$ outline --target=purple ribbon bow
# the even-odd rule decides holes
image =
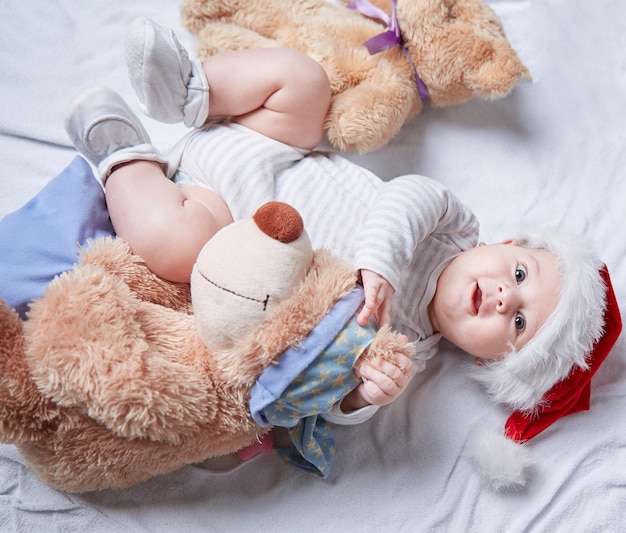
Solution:
[[[382,33],[371,38],[362,44],[368,49],[371,56],[393,47],[399,46],[411,65],[419,95],[422,101],[426,102],[429,98],[428,90],[426,86],[419,76],[417,69],[410,55],[402,38],[396,14],[396,6],[397,0],[392,0],[392,13],[391,18],[381,9],[374,5],[368,0],[352,0],[345,7],[357,10],[366,16],[380,20],[386,24],[387,30]]]

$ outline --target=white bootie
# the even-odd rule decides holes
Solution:
[[[187,127],[201,127],[207,121],[209,108],[209,91],[207,79],[200,61],[191,57],[177,39],[173,31],[158,24],[149,19],[143,17],[133,20],[127,32],[125,46],[125,55],[131,84],[135,91],[145,113],[152,118],[167,123],[183,122]]]
[[[84,157],[97,167],[102,181],[106,180],[113,166],[122,163],[135,160],[155,161],[165,165],[165,160],[151,143],[150,137],[140,121],[119,94],[107,87],[95,87],[79,94],[69,108],[65,121],[65,129],[72,143]]]

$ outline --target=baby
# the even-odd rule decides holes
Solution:
[[[388,323],[418,343],[416,359],[362,367],[363,382],[323,417],[337,423],[357,423],[370,417],[379,405],[390,403],[406,388],[411,374],[422,370],[443,336],[485,364],[485,381],[495,398],[521,410],[534,410],[554,384],[566,378],[574,368],[587,369],[586,358],[604,333],[607,284],[601,273],[602,264],[585,243],[544,232],[489,245],[477,245],[479,226],[474,214],[441,184],[419,175],[402,176],[386,182],[339,155],[313,150],[323,138],[325,117],[330,104],[330,90],[326,74],[318,63],[295,50],[278,48],[242,50],[215,55],[202,61],[190,57],[171,31],[143,18],[134,21],[127,36],[126,55],[131,82],[147,115],[165,122],[182,121],[193,129],[166,156],[155,148],[138,118],[115,92],[101,87],[79,95],[70,111],[65,126],[75,147],[99,169],[114,229],[157,275],[170,280],[187,282],[200,248],[224,225],[251,216],[261,204],[275,199],[292,205],[300,212],[315,248],[325,247],[351,263],[360,272],[366,300],[357,320],[362,326],[373,316],[380,326]]]

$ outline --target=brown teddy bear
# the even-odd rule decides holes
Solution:
[[[347,297],[358,291],[356,274],[348,264],[323,250],[313,252],[299,214],[287,205],[274,202],[261,207],[253,218],[229,225],[205,245],[196,263],[191,286],[167,282],[153,275],[122,239],[105,238],[93,242],[74,269],[52,280],[43,297],[32,303],[26,323],[0,300],[0,441],[15,444],[33,471],[44,481],[61,490],[77,492],[126,487],[210,457],[232,453],[252,444],[270,428],[259,425],[251,415],[249,401],[252,389],[266,369],[280,362],[283,353],[296,347]],[[356,376],[360,359],[376,357],[395,358],[395,353],[412,354],[415,346],[387,328],[381,328],[354,367]]]
[[[200,59],[225,50],[258,47],[289,47],[301,50],[321,63],[329,76],[333,98],[326,125],[329,140],[337,148],[344,151],[368,152],[380,148],[396,135],[407,120],[421,111],[426,100],[436,108],[461,103],[473,97],[490,98],[504,97],[520,80],[530,80],[530,75],[507,40],[501,23],[490,7],[481,0],[396,0],[354,0],[347,5],[329,0],[183,0],[181,10],[183,24],[197,38],[196,51]]]

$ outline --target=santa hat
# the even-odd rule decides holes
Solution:
[[[521,350],[508,352],[501,360],[486,365],[474,373],[474,377],[484,384],[488,392],[496,401],[514,409],[502,432],[483,426],[474,428],[468,440],[468,453],[478,464],[480,469],[497,489],[516,484],[525,484],[529,458],[528,451],[522,444],[535,436],[562,417],[580,411],[589,409],[591,379],[614,345],[621,331],[622,324],[619,309],[607,269],[584,241],[548,232],[523,235],[518,241],[521,246],[544,249],[555,254],[559,262],[561,281],[559,300],[555,309],[535,335]]]

